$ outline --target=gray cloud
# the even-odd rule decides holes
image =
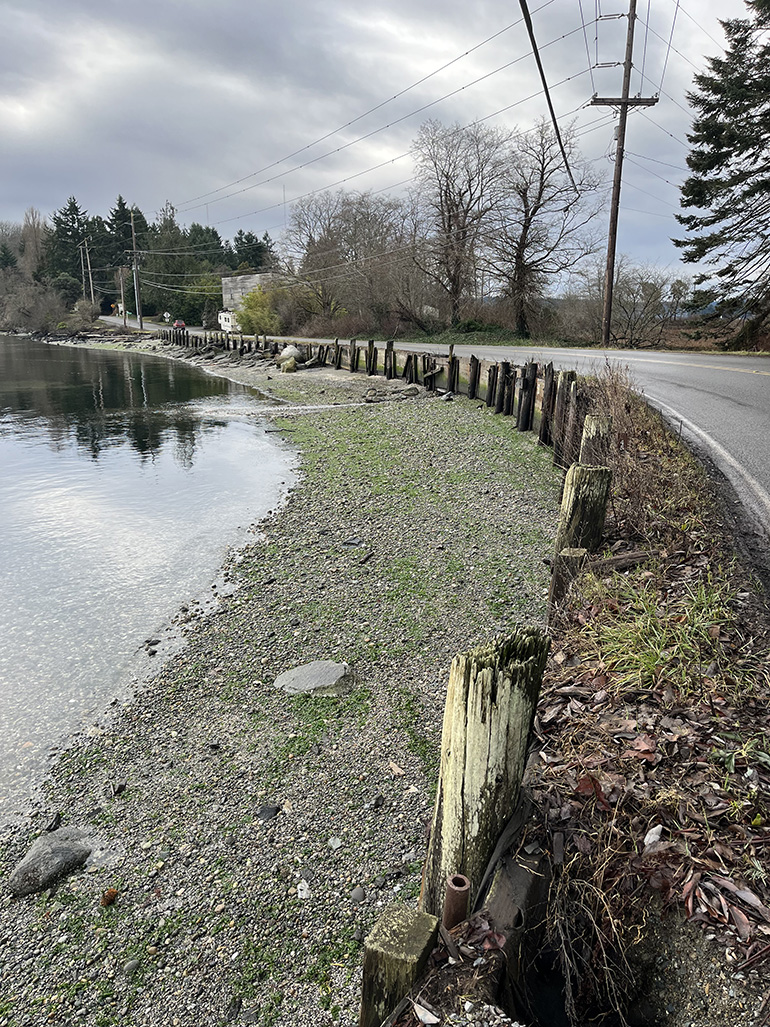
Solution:
[[[546,112],[524,26],[520,24],[459,60],[454,60],[517,18],[517,7],[494,2],[398,0],[374,9],[346,0],[327,3],[229,0],[215,6],[206,0],[136,0],[135,4],[6,0],[0,54],[0,126],[3,196],[0,219],[19,220],[29,205],[49,215],[72,194],[92,213],[106,215],[118,192],[152,217],[167,199],[181,207],[180,220],[214,223],[226,238],[241,228],[280,235],[284,200],[346,180],[350,189],[393,189],[412,173],[409,159],[360,175],[403,154],[427,117],[466,123],[509,107],[489,123],[525,129]],[[743,0],[688,0],[678,16],[660,104],[630,118],[619,248],[638,259],[668,263],[678,258],[668,239],[673,234],[689,124],[685,94],[707,54],[717,54],[722,36],[716,17],[743,17]],[[620,88],[620,68],[587,71],[597,55],[594,25],[584,37],[575,0],[531,3],[535,28],[559,118],[575,121],[585,154],[610,169],[613,125],[606,108],[584,107],[594,90],[616,96]],[[637,26],[634,91],[654,92],[660,82],[675,5],[674,0],[657,0],[647,33],[642,19]],[[626,20],[599,24],[598,57],[603,62],[622,60]],[[358,117],[449,62],[450,66],[362,119]],[[341,126],[349,126],[323,143],[307,145]],[[262,168],[269,169],[227,189],[219,189]],[[211,193],[191,206],[184,201]]]

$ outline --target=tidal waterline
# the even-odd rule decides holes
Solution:
[[[179,363],[135,353],[48,345],[28,339],[0,335],[0,822],[24,812],[49,750],[71,732],[93,721],[112,699],[129,689],[139,650],[181,606],[209,587],[229,547],[244,538],[245,529],[265,515],[293,479],[295,456],[264,429],[263,416],[269,401],[257,392]]]

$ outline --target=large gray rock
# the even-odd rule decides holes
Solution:
[[[302,356],[300,351],[296,346],[288,345],[275,357],[275,363],[279,365],[292,359],[293,359],[297,362],[301,362]]]
[[[276,678],[275,685],[291,695],[302,694],[311,694],[321,696],[339,696],[351,692],[354,682],[354,677],[348,664],[325,660],[318,660],[285,672]]]
[[[52,832],[40,835],[34,842],[28,852],[13,871],[8,882],[8,886],[13,896],[20,897],[42,891],[85,863],[92,851],[92,847],[83,831],[72,827],[64,827]]]

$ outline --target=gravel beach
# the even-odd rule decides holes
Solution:
[[[40,832],[60,813],[62,825],[86,829],[96,845],[89,865],[50,891],[16,900],[4,887],[0,907],[0,1026],[58,1024],[204,1027],[228,1023],[354,1025],[359,1012],[361,944],[386,903],[416,900],[437,774],[440,731],[449,666],[455,653],[475,647],[519,621],[542,621],[548,580],[544,560],[554,543],[559,483],[547,451],[475,400],[445,400],[401,383],[324,369],[284,375],[262,361],[222,357],[203,367],[266,391],[281,400],[267,427],[300,452],[300,478],[283,505],[248,534],[249,541],[227,559],[213,608],[190,601],[167,631],[185,634],[185,642],[124,706],[119,704],[60,755],[25,826],[4,828],[0,857],[3,882]],[[289,696],[273,685],[278,674],[314,660],[348,662],[356,676],[353,689],[342,697]]]

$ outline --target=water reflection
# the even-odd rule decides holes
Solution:
[[[127,441],[143,459],[149,459],[164,445],[166,432],[173,429],[179,450],[188,466],[193,460],[200,418],[180,404],[216,397],[245,397],[267,399],[259,393],[225,379],[203,375],[195,368],[140,354],[45,345],[34,340],[5,337],[0,340],[0,420],[10,419],[15,430],[23,432],[26,422],[34,421],[34,430],[46,430],[54,447],[59,448],[73,437],[81,449],[95,460],[111,443]]]
[[[0,336],[0,821],[25,808],[25,797],[51,743],[93,717],[129,682],[137,650],[185,602],[208,588],[228,546],[239,539],[246,526],[264,516],[293,476],[293,456],[260,426],[266,399],[250,390],[184,365],[140,355],[49,346]]]

